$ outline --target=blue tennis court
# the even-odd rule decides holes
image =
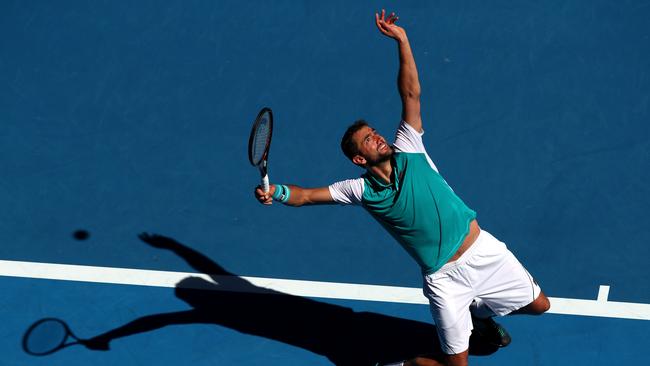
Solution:
[[[340,151],[340,137],[351,122],[363,117],[387,137],[393,136],[402,109],[396,86],[398,58],[395,43],[378,33],[373,14],[383,8],[397,12],[411,42],[422,87],[422,113],[427,151],[451,187],[477,212],[481,227],[503,240],[551,297],[552,311],[539,317],[515,316],[500,319],[514,338],[510,347],[497,350],[473,348],[470,365],[584,365],[639,364],[648,359],[650,323],[650,253],[646,232],[650,222],[650,1],[399,2],[193,1],[101,2],[4,1],[0,8],[0,165],[3,173],[0,182],[0,282],[5,294],[0,300],[3,365],[305,365],[374,365],[436,349],[435,328],[421,292],[421,275],[416,264],[362,208],[335,206],[303,207],[261,206],[252,195],[260,174],[249,164],[246,151],[251,124],[261,106],[271,107],[276,118],[268,169],[271,181],[317,187],[362,174]],[[30,324],[48,317],[63,319],[78,338],[99,338],[104,351],[73,345],[46,356],[28,355],[20,343]],[[159,234],[156,240],[141,240],[140,233]]]

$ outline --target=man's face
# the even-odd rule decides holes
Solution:
[[[376,130],[369,126],[365,126],[355,132],[352,138],[355,142],[360,153],[352,159],[353,162],[358,165],[366,167],[370,166],[389,160],[393,153],[393,149],[381,135],[377,134]]]

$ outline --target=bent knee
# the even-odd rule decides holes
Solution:
[[[450,355],[446,355],[446,356],[444,360],[444,365],[447,366],[468,366],[468,354],[469,354],[468,350],[465,351],[458,354]]]
[[[550,300],[546,297],[544,293],[540,293],[538,297],[534,302],[530,304],[530,309],[534,315],[540,315],[548,311],[551,307]]]

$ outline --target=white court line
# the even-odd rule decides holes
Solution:
[[[159,287],[174,287],[181,281],[189,277],[199,277],[212,283],[211,289],[217,290],[247,292],[267,292],[271,290],[297,296],[352,300],[375,301],[414,304],[428,304],[428,300],[424,297],[420,288],[370,285],[251,277],[221,276],[209,276],[205,274],[105,267],[0,260],[0,276],[88,282]],[[548,313],[559,314],[604,317],[645,320],[650,320],[650,304],[607,301],[610,286],[601,286],[596,300],[590,300],[550,297],[551,307]],[[205,284],[200,288],[206,288]]]
[[[601,302],[605,302],[609,300],[608,299],[609,291],[610,287],[605,285],[600,285],[599,288],[597,299],[597,301]]]

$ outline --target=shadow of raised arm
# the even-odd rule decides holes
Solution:
[[[138,237],[146,243],[155,248],[170,250],[183,259],[193,268],[197,271],[209,275],[230,276],[234,276],[233,274],[228,272],[222,267],[215,262],[199,252],[171,238],[156,234],[141,233]]]
[[[214,290],[240,292],[274,294],[276,291],[256,286],[252,284],[243,278],[227,271],[221,266],[203,254],[171,238],[156,234],[142,233],[138,237],[146,243],[156,248],[170,250],[187,262],[193,268],[197,271],[210,277],[213,282],[210,282],[200,277],[189,277],[178,283],[176,287],[180,289]]]

